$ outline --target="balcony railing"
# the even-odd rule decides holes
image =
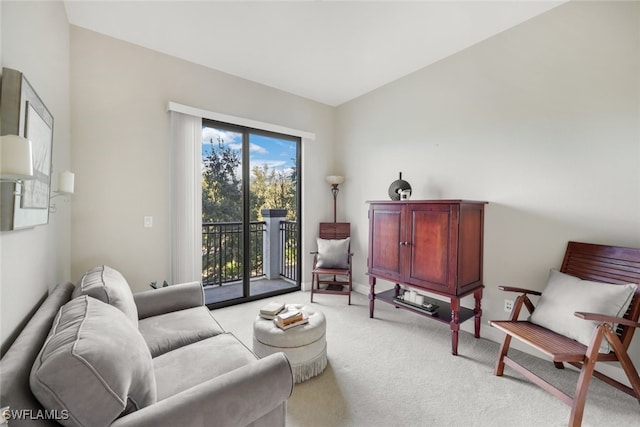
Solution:
[[[272,279],[274,274],[296,281],[297,247],[297,222],[282,220],[285,218],[269,218],[277,221],[279,227],[275,228],[269,227],[267,221],[258,221],[249,223],[250,243],[250,255],[249,264],[250,278],[266,277]],[[214,222],[202,224],[202,282],[204,286],[213,285],[220,286],[229,283],[241,281],[243,276],[243,253],[242,222]],[[273,263],[265,263],[265,254],[278,257],[279,271],[271,271]],[[268,253],[271,248],[280,248],[278,254]],[[272,245],[271,239],[277,239],[277,245]]]
[[[297,278],[297,271],[298,237],[298,227],[297,222],[291,221],[280,221],[279,231],[281,246],[281,252],[280,274],[281,276],[295,281]]]

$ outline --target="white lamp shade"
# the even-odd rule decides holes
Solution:
[[[326,177],[326,181],[330,184],[335,185],[341,184],[345,181],[345,177],[343,176],[335,175],[331,175]]]
[[[58,176],[58,188],[57,192],[64,194],[74,194],[74,173],[67,170],[66,171],[60,172]]]
[[[33,159],[31,142],[25,138],[15,135],[4,135],[0,137],[0,179],[5,180],[13,181],[30,179],[34,179],[33,166]]]

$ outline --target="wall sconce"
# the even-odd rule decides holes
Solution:
[[[74,173],[67,170],[58,174],[58,189],[54,191],[55,194],[50,197],[50,201],[51,200],[56,197],[63,196],[69,196],[74,194]],[[58,210],[55,204],[50,204],[49,209],[49,213],[54,213]]]
[[[333,202],[334,200],[333,206],[334,220],[334,224],[336,221],[336,204],[337,196],[339,192],[339,188],[337,187],[345,181],[345,177],[336,175],[331,175],[326,177],[326,181],[331,185],[331,190],[333,197]]]
[[[7,182],[13,182],[21,185],[23,180],[34,180],[32,146],[31,141],[23,137],[16,135],[4,135],[0,137],[0,181]],[[16,186],[15,195],[20,195],[21,187]]]

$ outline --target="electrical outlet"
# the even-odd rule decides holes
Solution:
[[[514,301],[512,300],[505,299],[504,302],[504,311],[509,312],[511,312],[513,308],[513,305]]]

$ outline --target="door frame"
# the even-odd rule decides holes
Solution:
[[[210,119],[202,118],[202,127],[209,126],[217,129],[233,131],[242,134],[241,162],[242,166],[242,205],[243,261],[242,287],[243,291],[243,297],[235,298],[206,305],[210,309],[220,308],[293,292],[301,290],[302,268],[301,257],[302,239],[302,137],[291,135]],[[289,141],[296,143],[296,212],[297,231],[296,242],[296,273],[295,286],[276,290],[255,295],[251,295],[250,262],[246,262],[250,257],[250,199],[250,142],[249,138],[250,134],[266,136]]]

